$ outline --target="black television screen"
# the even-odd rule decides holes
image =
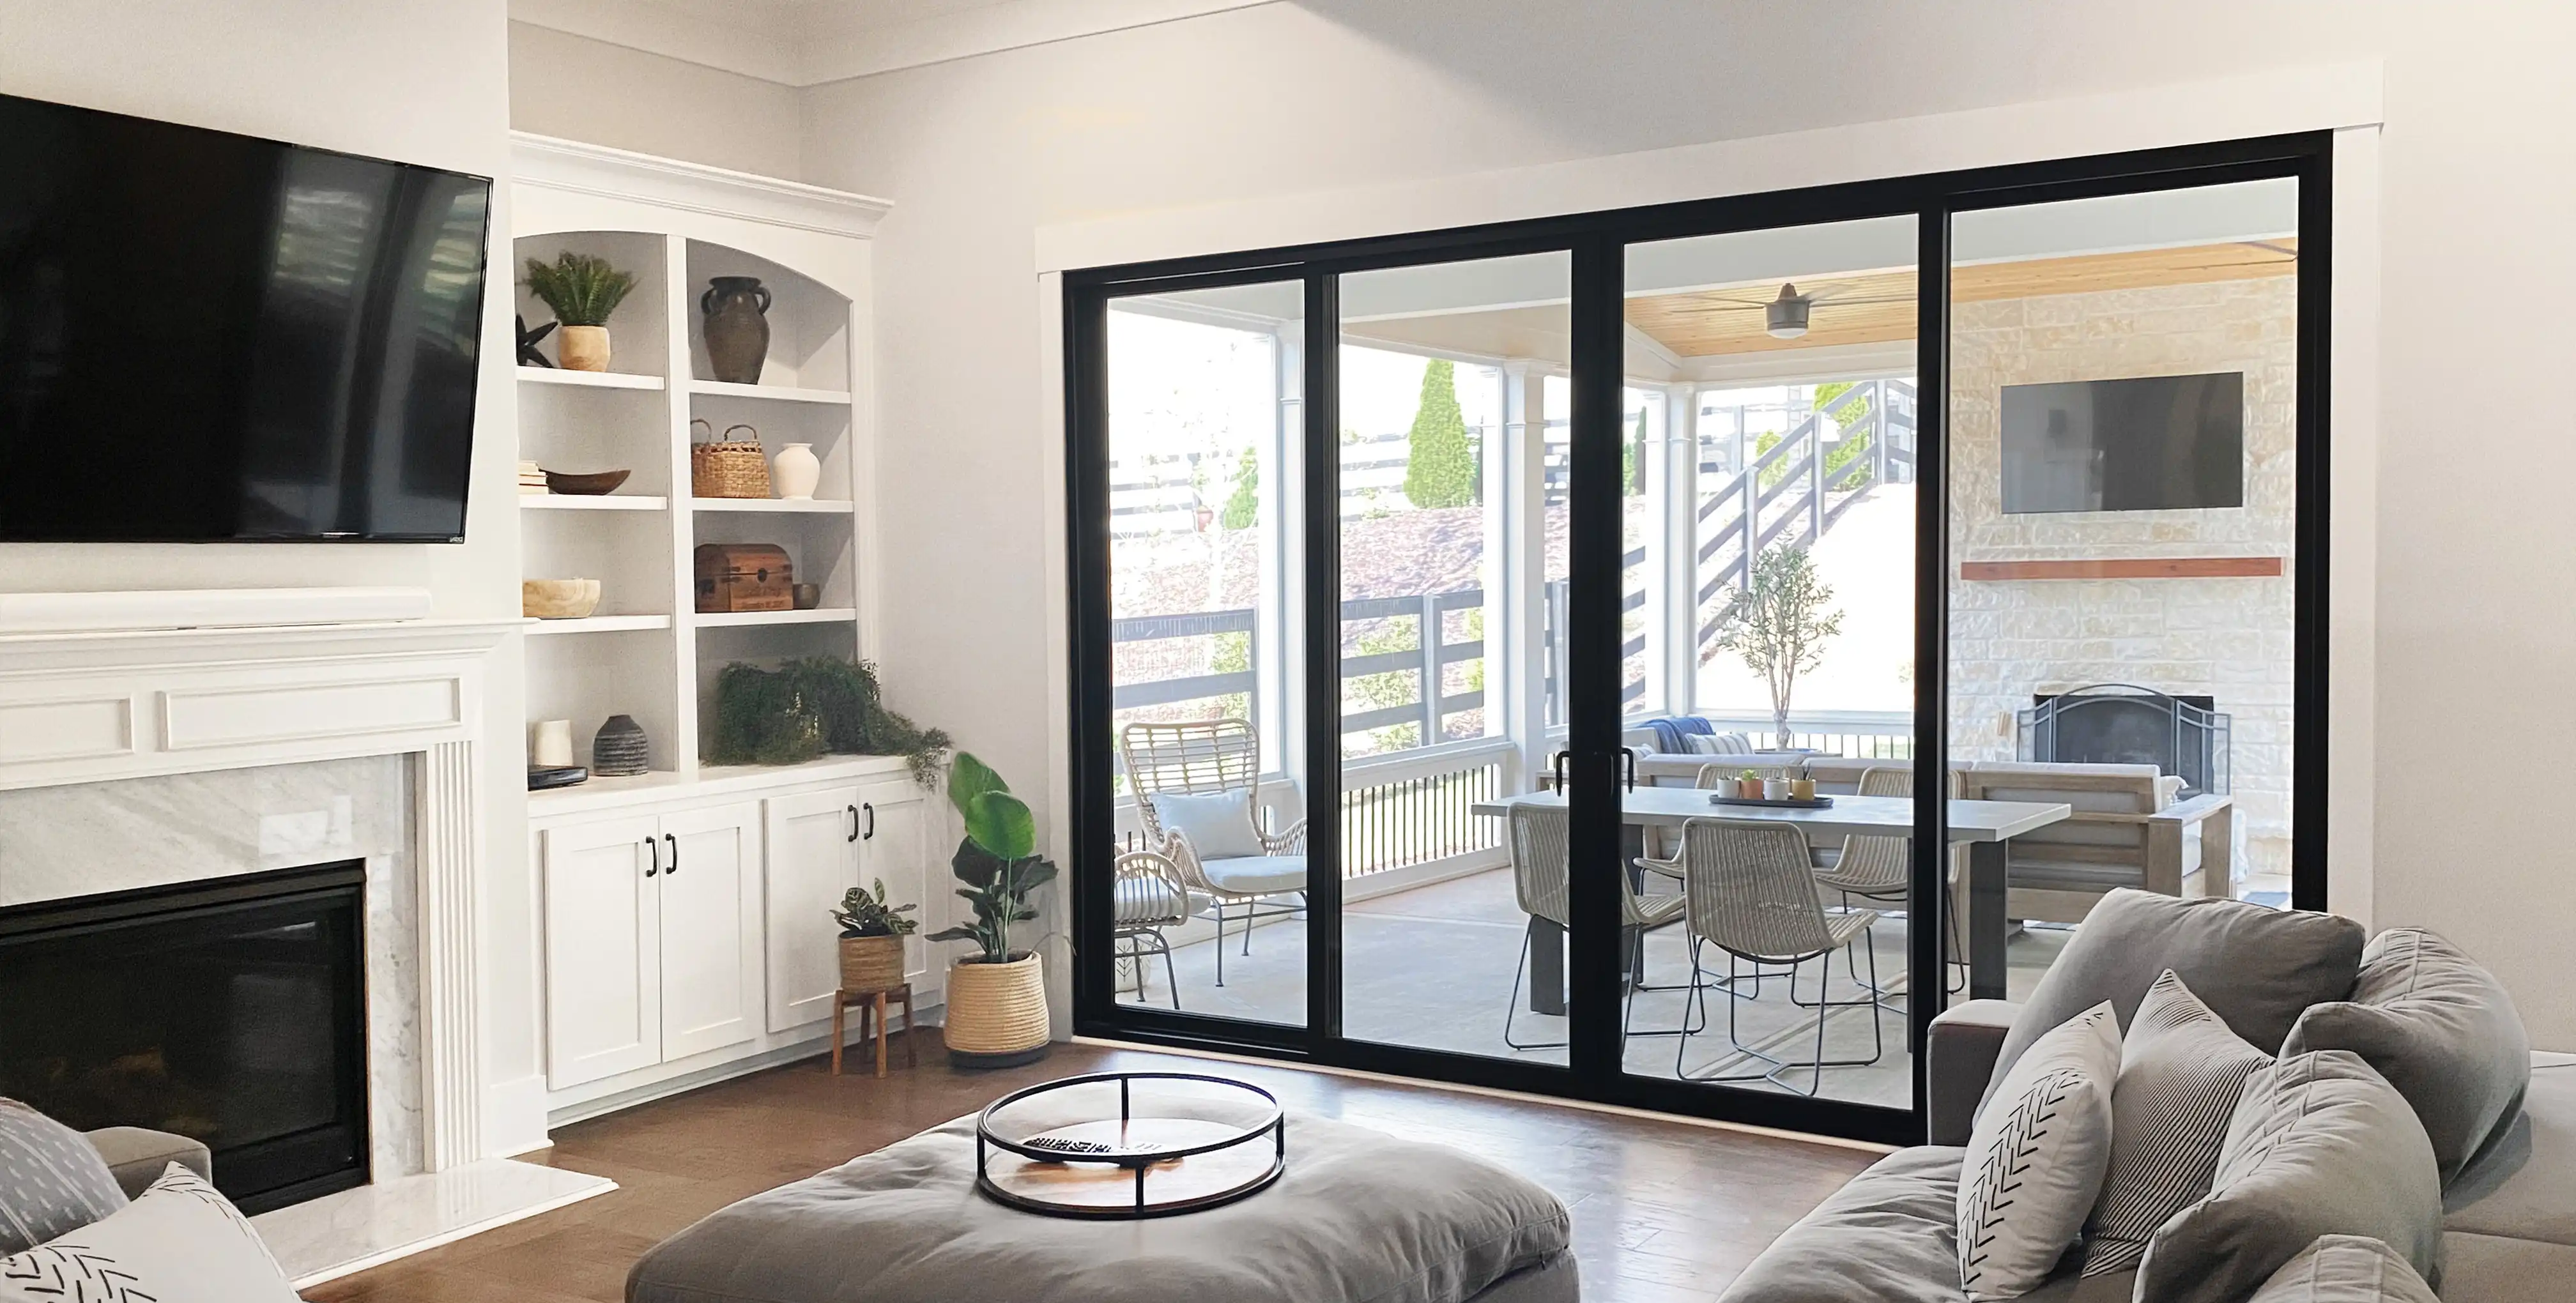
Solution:
[[[476,394],[490,182],[479,177],[0,95],[0,541],[455,540],[462,537]]]
[[[2224,373],[2006,386],[2001,396],[2002,502],[2005,513],[2085,512],[2240,507],[2244,501],[2243,373]]]

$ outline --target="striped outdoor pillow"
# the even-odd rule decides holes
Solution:
[[[2229,1122],[2251,1073],[2273,1062],[2272,1057],[2240,1039],[2169,969],[2149,988],[2128,1030],[2113,1096],[2114,1131],[2108,1172],[2087,1226],[2083,1274],[2088,1277],[2135,1269],[2153,1233],[2173,1215],[2209,1195]]]

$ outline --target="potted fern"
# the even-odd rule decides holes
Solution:
[[[1039,957],[1034,950],[1011,946],[1011,925],[1038,918],[1029,896],[1057,876],[1057,866],[1035,852],[1034,816],[994,771],[967,752],[957,753],[949,778],[949,794],[967,829],[952,861],[953,874],[962,885],[956,894],[971,906],[974,920],[929,935],[931,941],[970,941],[977,948],[953,964],[947,977],[944,1038],[953,1065],[964,1067],[1004,1067],[1036,1061],[1048,1051],[1049,1023]]]
[[[634,275],[614,268],[605,258],[566,251],[552,265],[531,257],[526,263],[527,283],[532,294],[553,310],[560,324],[557,352],[560,365],[567,370],[607,372],[612,351],[606,321],[635,286]]]
[[[873,889],[852,886],[832,915],[841,926],[840,943],[841,988],[846,991],[885,991],[903,984],[904,968],[903,938],[917,930],[917,921],[903,916],[917,908],[914,904],[889,905],[883,879],[873,881]]]

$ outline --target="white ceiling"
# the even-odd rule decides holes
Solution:
[[[796,87],[810,85],[1280,1],[1276,0],[510,0],[511,19]]]

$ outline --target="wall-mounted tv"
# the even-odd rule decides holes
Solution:
[[[2001,393],[2002,507],[2010,514],[2220,508],[2244,505],[2244,405],[2242,372],[2004,386]]]
[[[455,540],[462,538],[476,395],[490,182],[484,178],[27,99],[0,95],[0,541]]]

